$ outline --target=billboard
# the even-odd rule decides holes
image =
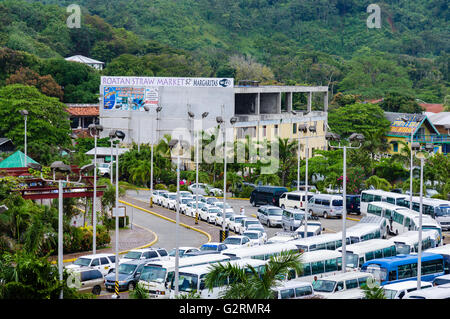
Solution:
[[[103,109],[108,110],[119,110],[126,111],[130,110],[137,111],[144,111],[144,105],[151,107],[157,107],[160,99],[159,87],[201,88],[232,88],[234,85],[234,79],[230,78],[193,78],[171,77],[134,77],[112,76],[101,76],[101,93],[103,96]]]

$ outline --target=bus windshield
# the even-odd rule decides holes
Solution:
[[[164,283],[167,271],[167,269],[166,268],[155,266],[149,265],[144,267],[142,273],[140,277],[140,281],[141,280],[149,282],[153,282]]]
[[[396,243],[396,248],[397,254],[410,254],[411,250],[411,246],[403,243]]]
[[[358,266],[359,257],[358,255],[353,253],[348,253],[347,251],[347,255],[346,262],[347,267],[353,268],[357,268]]]
[[[179,276],[179,286],[178,284],[179,291],[187,292],[191,292],[192,291],[197,290],[198,278],[198,276],[193,274],[184,273],[180,273]],[[175,276],[172,280],[172,284],[173,290],[175,287]]]
[[[376,264],[371,264],[367,266],[362,268],[361,270],[369,273],[373,274],[375,278],[380,280],[381,281],[386,281],[387,279],[387,269]]]
[[[384,295],[385,295],[387,299],[394,299],[397,293],[397,291],[396,290],[388,289],[384,289]]]
[[[313,282],[313,285],[314,291],[322,292],[326,292],[330,293],[334,291],[334,287],[335,287],[336,283],[335,281],[325,280],[318,280],[315,282]]]
[[[450,218],[450,206],[441,206],[436,208],[436,217],[449,216]]]

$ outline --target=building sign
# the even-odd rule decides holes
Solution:
[[[412,118],[408,119],[407,123],[400,119],[397,119],[391,123],[390,130],[391,133],[410,134],[418,128],[422,122],[423,118],[423,116],[417,117],[419,116],[413,116]]]
[[[159,102],[159,87],[180,87],[219,88],[232,88],[234,85],[234,79],[230,78],[189,78],[167,77],[129,77],[101,76],[101,92],[103,95],[103,108],[106,110],[119,110],[126,111],[130,110],[139,111],[144,111],[144,105],[151,107],[157,107]]]

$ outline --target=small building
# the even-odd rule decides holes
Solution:
[[[14,152],[15,148],[15,147],[11,140],[7,138],[0,138],[0,153],[9,153]]]
[[[392,154],[400,153],[403,146],[399,142],[401,141],[406,143],[407,147],[410,147],[411,135],[412,133],[414,142],[418,142],[422,144],[429,143],[434,144],[434,153],[441,153],[445,151],[447,147],[443,145],[450,143],[450,137],[446,134],[441,134],[425,114],[415,114],[403,113],[385,112],[385,116],[391,123],[390,129],[386,136],[387,137],[387,141],[390,145],[389,153]]]
[[[28,164],[31,163],[39,164],[34,160],[20,151],[17,151],[2,161],[0,163],[0,169],[3,168],[22,168],[27,167],[26,163]],[[26,157],[26,161],[25,160]]]
[[[65,58],[66,61],[69,61],[81,63],[85,64],[93,68],[98,70],[102,70],[104,66],[105,63],[97,60],[93,59],[80,55],[76,55],[74,56],[73,56]]]
[[[69,113],[70,117],[71,126],[72,130],[76,130],[87,129],[90,124],[95,124],[99,123],[99,104],[67,104],[67,112]]]
[[[446,154],[450,153],[450,131],[444,126],[449,125],[450,125],[450,112],[442,112],[438,113],[426,112],[425,114],[437,130],[442,137],[443,141],[442,146],[442,151],[445,155]],[[445,137],[447,134],[447,138]]]

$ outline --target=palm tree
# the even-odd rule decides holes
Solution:
[[[365,183],[366,187],[372,186],[376,189],[381,189],[387,191],[389,191],[392,187],[390,183],[386,179],[378,177],[379,176],[373,175],[372,176],[365,180]]]
[[[284,138],[278,137],[279,155],[279,171],[281,175],[281,182],[284,186],[286,182],[286,177],[292,167],[294,167],[297,162],[297,142],[294,140],[289,140],[288,138]]]
[[[290,251],[283,251],[277,256],[271,256],[265,267],[264,273],[260,273],[250,265],[242,268],[229,263],[225,264],[219,263],[211,266],[211,271],[205,276],[205,286],[211,290],[220,283],[228,279],[230,283],[221,296],[224,299],[267,299],[274,298],[272,289],[279,284],[279,280],[285,276],[291,269],[295,270],[298,275],[302,273],[301,255],[299,253]]]
[[[142,284],[138,282],[134,289],[134,290],[129,293],[129,298],[132,299],[149,299],[149,294],[147,290]]]
[[[364,283],[361,287],[362,291],[363,290],[365,297],[365,299],[387,299],[384,293],[384,289],[381,286],[375,285],[372,287],[370,287],[365,284]]]

